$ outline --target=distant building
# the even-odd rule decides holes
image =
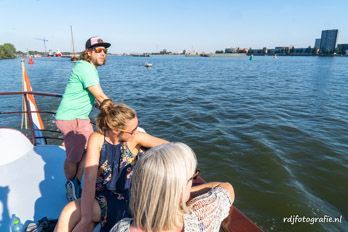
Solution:
[[[316,40],[315,38],[315,43],[314,47],[315,49],[319,49],[320,47],[321,40],[322,39],[318,38]]]
[[[237,52],[240,53],[246,53],[247,54],[248,53],[248,49],[246,48],[238,48]]]
[[[169,51],[166,50],[168,49],[164,49],[160,51],[159,54],[163,55],[167,55],[173,53]]]
[[[334,53],[336,46],[338,34],[338,29],[334,29],[332,30],[323,30],[321,35],[320,50],[320,54],[326,55],[330,55]]]
[[[267,49],[267,54],[270,55],[274,55],[275,53],[275,49]]]
[[[275,54],[282,55],[289,55],[294,48],[293,46],[288,46],[290,47],[275,47]]]
[[[316,50],[318,49],[314,48],[311,48],[310,46],[306,48],[294,48],[292,49],[292,53],[289,55],[298,56],[307,56],[316,55]]]
[[[225,53],[237,53],[238,49],[239,48],[226,48],[225,51]]]
[[[338,44],[337,46],[337,50],[338,54],[345,55],[347,55],[348,53],[348,44]]]
[[[249,55],[253,54],[254,55],[267,55],[267,48],[262,48],[264,49],[249,49],[247,54]]]

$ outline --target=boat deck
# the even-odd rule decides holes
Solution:
[[[1,152],[0,157],[0,200],[2,207],[0,207],[0,215],[2,215],[0,222],[0,231],[9,231],[12,213],[19,217],[22,223],[27,224],[32,221],[37,221],[43,217],[56,218],[59,216],[60,212],[67,202],[65,196],[65,189],[61,186],[64,186],[66,180],[63,171],[63,165],[65,157],[65,152],[64,148],[54,145],[41,145],[33,146],[27,137],[17,130],[4,128],[0,128],[0,148]]]

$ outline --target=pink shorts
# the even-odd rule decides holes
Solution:
[[[89,119],[76,119],[72,120],[56,120],[56,125],[59,130],[63,133],[64,137],[64,142],[66,150],[66,159],[74,163],[78,163],[81,161],[84,151],[87,146],[87,142],[89,137],[93,132],[93,128],[91,123]]]

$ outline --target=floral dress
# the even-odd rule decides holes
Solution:
[[[103,231],[107,231],[118,221],[123,218],[130,216],[128,208],[129,198],[130,179],[132,174],[132,169],[136,161],[138,156],[131,152],[126,143],[112,144],[108,143],[105,139],[101,150],[96,183],[96,190],[95,197],[101,209],[101,222]]]

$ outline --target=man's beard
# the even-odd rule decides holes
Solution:
[[[102,64],[100,64],[97,62],[94,63],[95,66],[98,67],[106,64],[106,58],[105,58]]]

